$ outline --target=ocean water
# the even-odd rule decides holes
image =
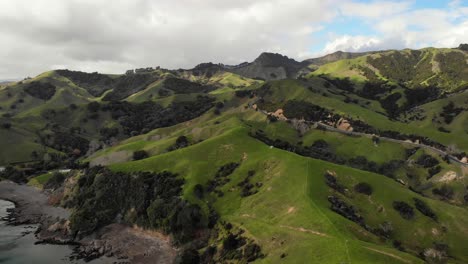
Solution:
[[[54,264],[73,263],[82,264],[86,262],[79,260],[70,260],[70,256],[72,253],[72,247],[65,245],[51,245],[47,244],[33,245],[37,240],[34,235],[37,226],[33,225],[27,225],[13,226],[9,225],[4,221],[0,220],[0,264],[26,264],[30,263],[37,264]],[[15,205],[9,201],[0,200],[0,219],[7,216],[7,208],[11,208]],[[96,264],[106,264],[114,263],[115,260],[107,258],[102,259],[97,259],[87,263]]]

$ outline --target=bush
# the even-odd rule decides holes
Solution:
[[[414,199],[416,209],[422,213],[422,214],[431,218],[436,221],[437,221],[437,217],[436,215],[428,205],[423,201],[417,198],[413,198],[413,201]]]
[[[47,180],[47,181],[44,185],[44,189],[56,189],[60,187],[62,185],[66,178],[64,174],[58,172],[54,172],[51,177],[51,178]]]
[[[432,192],[434,194],[440,196],[444,199],[445,199],[449,200],[453,198],[454,192],[453,188],[447,185],[443,185],[442,187],[433,189]]]
[[[175,144],[169,147],[168,150],[169,151],[173,151],[179,149],[184,148],[188,146],[189,146],[189,142],[187,137],[185,136],[179,136],[176,140]]]
[[[405,202],[401,201],[394,201],[393,204],[393,208],[398,211],[402,218],[409,220],[413,218],[414,216],[414,209],[410,205]]]
[[[49,83],[45,83],[34,81],[25,86],[24,91],[28,93],[30,95],[36,98],[38,98],[44,100],[49,100],[54,95],[56,91],[56,87],[53,85]]]
[[[435,158],[430,155],[426,154],[422,155],[417,159],[416,164],[423,166],[425,168],[429,168],[439,164],[439,161]]]
[[[354,187],[354,189],[356,192],[368,195],[371,195],[373,191],[372,188],[373,187],[369,184],[364,182],[363,182],[356,184]]]
[[[146,151],[142,150],[138,150],[140,151],[135,151],[133,154],[133,160],[139,160],[144,159],[149,157],[149,155]]]

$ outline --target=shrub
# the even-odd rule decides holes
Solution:
[[[360,182],[354,186],[354,190],[359,193],[365,194],[367,195],[371,195],[373,191],[372,186],[369,184],[364,182]]]
[[[195,184],[194,190],[194,194],[198,199],[202,199],[204,196],[204,189],[202,185],[201,184],[197,184],[196,186]]]
[[[405,202],[401,201],[394,201],[393,204],[393,208],[398,211],[402,218],[409,220],[413,218],[414,216],[414,209],[410,205]]]
[[[95,112],[99,111],[100,107],[100,104],[97,102],[92,102],[88,104],[87,107],[88,111],[95,113]]]
[[[198,251],[194,249],[185,249],[187,250],[183,250],[180,255],[177,256],[175,262],[177,264],[196,264],[200,263],[200,257]]]
[[[139,160],[144,159],[149,157],[148,153],[146,151],[142,150],[138,150],[133,153],[133,160]]]
[[[325,183],[331,188],[341,193],[344,193],[345,191],[345,187],[339,183],[338,182],[336,177],[327,172],[324,176],[325,178]]]
[[[6,122],[2,124],[2,127],[5,129],[10,129],[12,125],[10,124],[12,123]]]

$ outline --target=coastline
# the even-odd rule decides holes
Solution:
[[[114,259],[108,263],[140,263],[144,264],[155,263],[169,264],[174,262],[177,251],[171,244],[170,238],[160,233],[120,224],[112,224],[102,228],[90,236],[77,240],[72,236],[69,227],[69,219],[71,212],[64,208],[52,206],[48,202],[49,196],[32,186],[20,185],[10,181],[0,181],[0,199],[12,202],[16,206],[9,211],[9,215],[6,219],[9,225],[38,225],[35,235],[38,241],[34,244],[74,245],[74,253],[70,256],[70,260],[82,259],[86,262],[104,257]]]

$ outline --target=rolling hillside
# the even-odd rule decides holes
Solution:
[[[120,223],[160,231],[171,236],[181,259],[199,260],[195,263],[467,263],[466,240],[468,233],[468,156],[468,71],[466,50],[425,48],[420,50],[383,51],[364,53],[336,53],[320,58],[299,62],[278,54],[264,53],[253,62],[235,66],[207,63],[185,70],[173,70],[148,68],[131,70],[121,76],[63,70],[50,71],[31,79],[5,85],[0,88],[0,166],[8,166],[5,173],[0,171],[0,178],[33,183],[38,187],[57,186],[50,191],[58,204],[71,210],[70,229],[74,237],[91,235],[118,219]],[[45,172],[66,168],[73,170],[68,175],[44,177]]]

